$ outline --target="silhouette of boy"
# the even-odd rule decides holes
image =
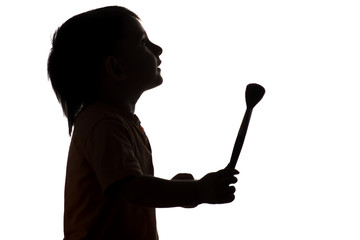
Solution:
[[[68,157],[65,187],[64,240],[116,240],[153,240],[158,239],[156,224],[155,208],[168,207],[194,207],[202,203],[218,204],[232,202],[234,198],[235,186],[229,186],[237,181],[235,175],[239,171],[227,169],[208,174],[199,180],[194,180],[191,174],[179,174],[170,181],[154,177],[150,144],[138,118],[134,113],[136,103],[143,92],[160,85],[162,81],[159,66],[162,49],[150,41],[136,14],[123,7],[111,6],[90,11],[74,16],[64,23],[54,34],[52,46],[48,61],[48,74],[56,95],[68,120],[69,132],[72,137]]]

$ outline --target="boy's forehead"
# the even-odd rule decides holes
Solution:
[[[132,17],[124,21],[123,28],[123,35],[118,41],[117,46],[117,50],[121,52],[118,53],[124,54],[124,53],[129,51],[140,44],[139,44],[146,33],[140,22],[136,19]]]
[[[125,38],[129,38],[133,40],[140,38],[146,33],[140,22],[136,19],[132,17],[125,21],[124,28],[124,36]]]

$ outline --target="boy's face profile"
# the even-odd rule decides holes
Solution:
[[[154,44],[149,40],[145,31],[138,20],[130,17],[126,22],[126,26],[124,28],[124,38],[120,41],[118,54],[117,58],[119,59],[121,66],[121,70],[125,78],[126,83],[131,87],[136,89],[142,92],[160,85],[162,84],[162,79],[159,66],[161,62],[159,57],[162,52],[162,48]]]

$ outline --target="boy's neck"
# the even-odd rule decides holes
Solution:
[[[127,112],[134,114],[137,101],[140,98],[138,97],[127,97],[123,98],[119,97],[119,95],[115,97],[112,97],[108,95],[105,97],[100,98],[100,102],[102,102],[109,105],[114,107],[122,111]],[[124,96],[125,94],[124,95],[120,95],[120,96]]]
[[[138,91],[133,91],[130,89],[123,86],[117,86],[116,84],[112,85],[108,84],[110,85],[105,86],[100,93],[99,97],[99,101],[117,108],[122,111],[128,112],[134,114],[135,110],[135,107],[138,100],[142,94],[142,92]]]
[[[127,112],[134,114],[135,110],[135,103],[125,102],[106,101],[105,102],[104,100],[100,102],[102,102],[109,105],[114,107],[122,111]]]

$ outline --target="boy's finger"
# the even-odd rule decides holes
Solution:
[[[231,170],[230,172],[235,175],[241,173],[236,169],[228,169]]]
[[[233,186],[230,186],[228,191],[229,191],[230,194],[234,194],[236,190],[237,189]]]
[[[239,180],[235,177],[232,177],[230,181],[230,184],[233,184],[237,182]]]
[[[229,168],[224,168],[226,169],[223,169],[217,172],[219,173],[219,174],[223,176],[230,175],[236,175],[240,173],[238,170]]]
[[[227,185],[234,184],[239,180],[235,177],[233,175],[231,178],[227,179]]]
[[[223,197],[225,197],[225,201],[223,201],[228,203],[231,202],[235,199],[235,194],[234,194],[236,190],[235,187],[231,186],[232,187],[229,187],[225,196]]]
[[[227,188],[230,186],[228,185],[235,184],[238,180],[238,179],[232,175],[230,177],[222,178],[218,180],[219,186],[222,188]]]
[[[236,175],[240,173],[238,170],[234,169],[225,169],[227,170],[226,173],[230,175]]]

